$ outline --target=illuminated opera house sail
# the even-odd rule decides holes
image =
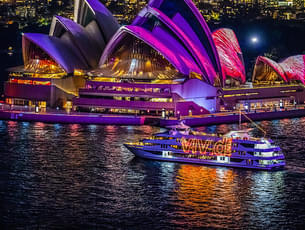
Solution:
[[[75,3],[75,10],[74,21],[69,19],[58,16],[54,16],[50,30],[49,35],[41,34],[23,34],[23,56],[25,67],[25,72],[27,72],[27,65],[34,62],[47,60],[51,62],[68,74],[73,72],[75,69],[88,70],[86,69],[96,68],[102,53],[106,45],[115,32],[120,28],[116,20],[112,15],[99,1],[93,0],[77,0]],[[40,68],[34,70],[34,72],[39,73]]]
[[[219,93],[216,86],[223,86],[224,82],[223,72],[215,44],[211,33],[205,21],[191,0],[174,1],[170,0],[152,0],[145,8],[141,10],[131,25],[123,26],[117,31],[106,46],[99,62],[99,67],[87,73],[93,79],[86,82],[86,87],[79,90],[79,97],[73,100],[73,104],[79,108],[86,109],[95,109],[99,111],[119,111],[129,113],[161,114],[164,110],[169,114],[181,115],[209,113],[217,110],[217,97]]]
[[[42,34],[24,33],[22,40],[22,46],[24,66],[10,69],[10,78],[5,84],[6,102],[10,104],[49,106],[54,107],[68,107],[67,103],[76,110],[110,113],[122,113],[179,116],[204,114],[219,111],[221,105],[225,105],[224,97],[229,87],[238,87],[246,82],[246,76],[242,52],[235,34],[231,29],[223,28],[217,30],[212,33],[199,11],[191,0],[151,0],[138,14],[130,25],[120,26],[113,16],[99,0],[75,0],[74,16],[73,20],[59,16],[54,17],[48,34]],[[293,81],[304,82],[304,56],[295,56],[278,63],[260,56],[257,61],[253,76],[253,82],[276,81]],[[297,71],[292,71],[296,67]]]
[[[296,107],[296,104],[305,104],[305,89],[304,85],[305,81],[305,55],[295,55],[287,58],[279,62],[277,62],[267,57],[259,56],[256,60],[252,77],[251,88],[229,89],[225,89],[223,96],[226,102],[231,107],[228,109],[234,109],[233,105],[235,108],[255,111],[258,109],[268,110],[267,111],[287,108],[292,107]]]
[[[5,90],[6,102],[10,104],[49,106],[54,107],[63,107],[67,101],[78,95],[78,89],[86,84],[84,78],[77,76],[89,69],[96,68],[103,51],[106,45],[115,32],[119,29],[119,25],[117,21],[109,11],[97,0],[75,0],[74,20],[72,20],[58,16],[54,16],[51,26],[49,34],[24,33],[22,36],[22,47],[24,66],[9,69],[10,73],[10,78],[5,84]]]
[[[305,55],[298,55],[289,57],[278,63],[266,57],[261,56],[257,58],[253,74],[253,82],[267,83],[274,82],[283,82],[288,83],[295,82],[299,82],[303,84],[305,83]]]
[[[244,83],[246,82],[246,75],[245,71],[244,62],[241,49],[238,42],[237,38],[233,30],[225,28],[215,30],[212,35],[214,41],[217,48],[218,54],[220,58],[221,68],[222,66],[223,75],[227,84],[231,84],[235,82]]]

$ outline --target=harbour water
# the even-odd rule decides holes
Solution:
[[[286,156],[286,169],[282,171],[269,172],[206,166],[150,161],[135,158],[122,144],[126,142],[148,137],[153,133],[160,131],[160,128],[146,126],[130,127],[83,125],[67,125],[6,121],[0,121],[0,229],[126,229],[188,229],[197,227],[247,229],[299,229],[305,227],[305,139],[304,135],[305,125],[305,118],[297,118],[258,122],[266,130],[268,136],[279,144]],[[220,125],[200,128],[200,131],[224,133],[233,129],[238,129],[237,125]],[[255,127],[252,132],[257,136],[262,134]],[[252,125],[244,123],[244,128]]]

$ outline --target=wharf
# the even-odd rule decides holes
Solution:
[[[213,125],[222,124],[239,123],[240,116],[238,110],[234,113],[220,113],[212,114],[200,117],[184,117],[183,119],[185,124],[191,127],[195,127]],[[271,120],[290,118],[305,117],[305,108],[296,109],[277,111],[270,111],[250,112],[246,113],[247,117],[254,121]],[[171,120],[161,119],[159,125],[162,127],[174,125],[178,124],[180,122],[177,120]],[[245,116],[241,116],[241,122],[250,122]]]
[[[15,111],[0,110],[0,120],[26,121],[31,122],[57,123],[76,124],[86,124],[109,125],[144,125],[145,118],[138,116],[124,116],[108,115],[100,114],[78,113],[59,113],[51,112],[37,113],[33,112]]]
[[[68,113],[64,111],[56,111],[56,110],[44,112],[25,111],[17,107],[11,110],[5,107],[0,108],[0,120],[11,120],[18,121],[39,122],[51,123],[84,124],[114,125],[151,125],[163,127],[179,124],[180,120],[173,118],[167,119],[163,119],[159,117],[144,116],[126,115],[101,114],[93,113],[74,112]],[[181,120],[184,120],[185,124],[191,127],[195,127],[213,125],[221,124],[238,123],[240,117],[238,111],[234,112],[209,114],[201,116],[182,117]],[[287,110],[273,111],[263,111],[251,112],[245,113],[249,118],[254,121],[269,120],[300,117],[305,117],[305,107],[300,107]],[[241,115],[241,122],[249,122],[247,118]]]

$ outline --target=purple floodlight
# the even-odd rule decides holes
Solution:
[[[190,79],[188,80],[182,84],[172,85],[172,93],[176,93],[187,101],[193,102],[209,111],[210,112],[215,112],[217,109],[217,88],[206,83],[198,79]],[[214,99],[210,99],[213,98],[214,96]]]

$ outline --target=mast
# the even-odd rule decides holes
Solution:
[[[239,110],[239,130],[241,130],[241,110]]]
[[[266,132],[262,127],[257,124],[250,118],[244,113],[241,112],[241,110],[239,110],[240,114],[239,119],[239,127],[241,131],[241,115],[245,115],[243,116],[247,118],[245,119],[247,119],[253,124],[260,130],[264,133],[264,137],[266,136]]]

